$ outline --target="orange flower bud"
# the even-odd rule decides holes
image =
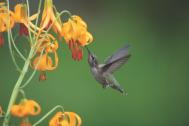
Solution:
[[[41,29],[48,29],[50,25],[51,26],[52,24],[52,27],[53,31],[59,35],[60,36],[61,36],[61,32],[62,22],[60,18],[57,20],[56,14],[59,12],[55,12],[54,14],[53,5],[53,1],[51,0],[45,0],[44,4],[44,8],[42,16],[41,27]]]
[[[38,103],[32,100],[27,100],[26,99],[22,100],[18,105],[13,105],[11,108],[11,114],[13,115],[22,118],[20,117],[33,116],[38,115],[41,111],[41,109]]]

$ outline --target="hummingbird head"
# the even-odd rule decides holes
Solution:
[[[94,67],[98,65],[98,62],[96,56],[92,53],[91,52],[87,47],[86,48],[88,52],[88,62],[91,67]]]

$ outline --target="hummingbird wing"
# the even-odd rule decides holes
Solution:
[[[124,64],[126,63],[131,55],[130,55],[128,50],[129,46],[130,45],[126,45],[126,46],[120,49],[111,56],[105,61],[105,64],[102,68],[103,72],[112,73],[116,71],[118,69]]]
[[[105,64],[107,64],[119,59],[128,55],[129,54],[129,50],[128,50],[130,46],[131,45],[127,45],[122,48],[113,53],[113,54],[106,59]]]

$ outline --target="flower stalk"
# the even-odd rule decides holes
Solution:
[[[34,122],[33,126],[36,126],[41,123],[49,116],[56,110],[60,108],[63,113],[64,111],[64,110],[63,106],[59,105],[58,105],[53,108],[40,119],[35,123]]]
[[[15,102],[19,92],[20,87],[25,76],[28,70],[30,63],[31,60],[34,52],[34,48],[31,48],[29,55],[26,61],[22,70],[18,79],[12,92],[11,96],[7,110],[7,112],[6,112],[3,124],[3,126],[8,126],[9,119],[10,115],[10,110],[12,106]]]

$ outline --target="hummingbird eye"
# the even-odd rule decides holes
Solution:
[[[92,56],[92,60],[95,60],[95,58],[96,57]]]

